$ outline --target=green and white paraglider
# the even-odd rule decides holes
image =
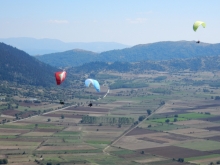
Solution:
[[[202,21],[196,21],[193,25],[193,30],[196,32],[199,27],[202,26],[204,29],[206,27],[206,23]],[[200,43],[199,39],[196,43]]]

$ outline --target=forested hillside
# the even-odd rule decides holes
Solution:
[[[71,50],[63,52],[48,54],[41,56],[36,56],[37,59],[51,65],[52,66],[60,67],[77,66],[82,65],[85,61],[90,62],[95,60],[98,53],[94,53],[94,52],[77,49],[73,49],[75,50]]]
[[[87,63],[81,66],[77,67],[71,69],[71,71],[78,73],[82,72],[87,73],[93,72],[98,73],[96,72],[107,70],[107,71],[128,72],[140,72],[153,70],[158,71],[167,71],[171,72],[187,70],[192,71],[211,71],[220,70],[220,56],[207,56],[205,57],[201,57],[185,59],[163,60],[165,61],[143,61],[134,63],[122,62],[107,63],[105,62],[95,62]]]
[[[29,55],[23,51],[3,43],[0,43],[0,80],[2,81],[6,80],[7,81],[11,81],[16,82],[20,84],[26,84],[31,85],[42,86],[46,87],[51,85],[54,84],[54,73],[57,69],[46,64]]]

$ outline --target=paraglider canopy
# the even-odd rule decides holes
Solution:
[[[86,87],[89,87],[91,83],[93,85],[97,92],[100,92],[100,86],[98,81],[93,79],[86,79],[85,82]]]
[[[193,30],[196,32],[199,26],[202,25],[204,29],[206,27],[206,23],[202,21],[196,21],[193,25]]]
[[[61,72],[56,72],[55,75],[57,85],[59,85],[65,80],[67,72],[66,74],[66,71],[61,71],[63,72],[59,71]]]

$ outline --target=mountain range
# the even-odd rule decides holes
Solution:
[[[122,49],[130,46],[114,42],[87,42],[89,43],[83,42],[63,42],[59,40],[55,39],[49,39],[45,38],[43,39],[39,39],[24,37],[19,37],[17,38],[0,38],[0,41],[17,48],[23,50],[29,54],[32,55],[39,55],[51,53],[60,52],[73,49],[82,49],[95,52],[101,52],[116,49]]]
[[[70,78],[76,74],[92,74],[97,73],[100,71],[108,70],[113,71],[124,72],[143,73],[150,70],[163,71],[169,71],[169,72],[186,70],[195,71],[211,71],[220,70],[220,44],[196,44],[193,42],[179,41],[181,42],[161,42],[152,44],[140,45],[131,48],[100,53],[96,53],[88,51],[77,49],[71,51],[67,51],[63,53],[58,53],[42,56],[32,57],[25,52],[14,47],[1,43],[0,44],[0,81],[7,81],[15,82],[22,84],[48,87],[55,84],[54,72],[58,70],[57,68],[38,60],[38,57],[48,57],[47,63],[51,63],[52,65],[63,66],[75,66],[68,69],[68,74]],[[68,84],[68,79],[64,83]],[[120,57],[125,56],[125,59]]]
[[[154,61],[168,60],[175,59],[183,59],[195,57],[211,56],[215,56],[220,55],[220,44],[214,44],[202,43],[198,44],[194,41],[179,41],[175,42],[168,41],[164,42],[158,42],[149,44],[145,44],[137,45],[132,47],[119,50],[115,50],[107,51],[99,53],[94,53],[94,52],[76,49],[63,52],[48,54],[35,57],[41,61],[56,67],[73,67],[81,65],[85,63],[93,62],[97,61],[106,62],[114,62],[118,61],[123,62],[136,62],[149,60]]]

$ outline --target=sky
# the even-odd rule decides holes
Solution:
[[[21,0],[17,1],[13,0],[0,0],[0,38],[23,37],[30,37],[39,39],[43,38],[58,39],[65,42],[116,42],[132,46],[139,44],[143,44],[157,42],[161,41],[198,40],[209,43],[220,43],[220,9],[220,0],[61,0],[36,0]],[[192,28],[193,23],[198,20],[204,21],[207,25],[205,29],[201,27],[195,33]]]

